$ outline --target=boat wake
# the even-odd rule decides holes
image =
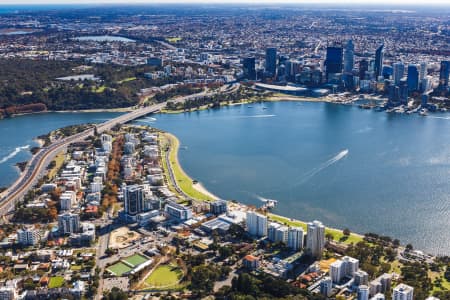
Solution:
[[[257,115],[245,116],[241,116],[237,118],[267,118],[274,117],[277,115],[271,114],[266,114],[262,115]]]
[[[1,159],[0,160],[0,164],[4,163],[16,156],[20,151],[28,149],[31,146],[29,145],[25,145],[27,146],[23,146],[15,148],[15,150],[6,156]]]
[[[298,186],[303,184],[322,171],[343,159],[349,154],[349,149],[344,149],[337,154],[333,157],[328,160],[317,167],[309,171],[302,176],[294,180],[292,184],[286,185],[281,186],[283,187],[276,187],[276,188],[264,191],[264,193],[270,193],[283,190],[290,190]],[[251,195],[262,201],[271,200],[259,196],[254,194]]]
[[[267,203],[267,202],[276,201],[273,199],[271,199],[260,196],[256,194],[253,194],[254,197],[261,201]]]
[[[320,172],[331,166],[344,158],[348,155],[349,151],[350,150],[347,149],[343,150],[333,157],[315,168],[306,173],[298,182],[293,185],[296,186],[304,183],[316,175]]]
[[[439,119],[450,120],[450,117],[446,117],[436,116],[428,116],[428,118]]]

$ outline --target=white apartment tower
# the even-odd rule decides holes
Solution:
[[[288,233],[288,241],[287,243],[288,247],[296,251],[297,251],[303,248],[303,242],[304,232],[302,228],[300,227],[290,227]]]
[[[58,215],[58,226],[59,230],[62,234],[73,233],[78,233],[80,229],[80,218],[78,214],[66,213]]]
[[[357,300],[369,300],[369,287],[365,285],[360,285],[362,286],[359,286],[357,294]]]
[[[414,290],[413,287],[409,286],[405,284],[398,284],[394,289],[392,295],[392,299],[395,300],[413,300],[413,294]]]
[[[316,220],[307,224],[307,231],[306,246],[311,255],[316,258],[321,258],[322,254],[325,244],[325,226],[321,222]]]
[[[246,215],[246,219],[247,231],[252,235],[259,237],[267,236],[268,228],[268,222],[267,217],[261,214],[252,211],[248,211]]]

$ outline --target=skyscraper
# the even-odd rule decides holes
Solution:
[[[326,79],[328,80],[330,74],[342,73],[343,69],[343,49],[342,47],[330,46],[332,47],[327,47],[326,58],[325,62],[326,72]]]
[[[408,88],[407,79],[404,78],[400,80],[399,85],[399,99],[402,105],[403,104],[408,104]]]
[[[410,64],[409,66],[408,64],[407,75],[407,80],[408,92],[410,92],[417,91],[419,88],[419,66],[415,64]]]
[[[345,48],[344,59],[344,72],[347,73],[351,73],[353,69],[354,65],[354,45],[352,40],[349,40]]]
[[[382,75],[383,58],[384,54],[384,44],[377,48],[377,49],[375,53],[375,64],[374,69],[376,78],[378,79],[378,77]]]
[[[413,296],[414,288],[405,284],[403,284],[401,283],[394,288],[392,295],[392,300],[413,300]]]
[[[442,88],[448,88],[449,86],[450,68],[450,61],[441,61],[440,72],[439,82],[439,86]]]
[[[366,72],[367,72],[369,68],[369,64],[367,60],[366,59],[362,59],[359,63],[359,74],[360,80],[364,80],[365,78]]]
[[[419,80],[422,81],[425,77],[427,74],[428,65],[427,62],[421,62],[420,65]]]
[[[268,222],[267,217],[261,214],[252,211],[248,211],[246,215],[246,219],[247,231],[252,235],[259,237],[267,236],[268,230]]]
[[[307,239],[306,246],[312,256],[316,258],[321,258],[322,254],[325,244],[325,226],[319,221],[314,221],[307,224]]]
[[[125,212],[129,215],[135,215],[144,211],[144,197],[142,187],[141,187],[137,185],[132,185],[128,186],[125,186],[123,191],[124,199]]]
[[[255,57],[247,57],[245,58],[244,58],[242,63],[243,65],[243,75],[245,79],[254,80],[256,80]]]
[[[271,76],[275,76],[276,75],[277,57],[277,49],[273,47],[270,47],[266,49],[266,62],[265,69]]]
[[[398,62],[393,64],[393,78],[395,85],[399,85],[401,78],[403,78],[405,69],[405,65],[401,62]]]

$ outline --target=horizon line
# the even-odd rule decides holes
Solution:
[[[446,0],[431,0],[426,3],[422,1],[394,0],[346,0],[337,2],[329,0],[279,0],[281,1],[265,0],[256,1],[250,0],[165,0],[134,0],[130,2],[127,2],[123,0],[69,0],[65,1],[59,0],[40,0],[36,1],[32,0],[17,0],[15,1],[8,1],[0,4],[0,6],[12,6],[32,5],[36,6],[43,5],[57,5],[62,6],[66,5],[70,6],[77,5],[106,5],[110,4],[117,5],[150,5],[179,4],[206,5],[223,5],[227,4],[242,5],[263,6],[270,5],[275,6],[292,5],[296,6],[305,5],[319,5],[342,6],[358,5],[365,6],[384,7],[401,6],[405,7],[424,6],[436,5],[450,7],[450,2]]]

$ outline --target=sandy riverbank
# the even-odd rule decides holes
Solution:
[[[201,183],[197,182],[198,183],[193,184],[193,188],[200,192],[201,193],[206,195],[214,199],[214,200],[218,200],[220,198],[218,197],[206,189]]]
[[[45,141],[43,139],[35,138],[32,140],[37,143],[39,148],[41,148],[45,145]]]

